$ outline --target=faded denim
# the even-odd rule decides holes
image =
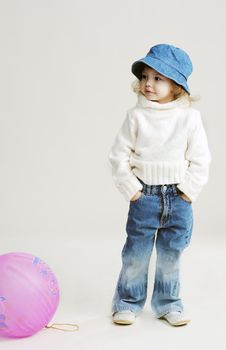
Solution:
[[[122,251],[122,266],[112,304],[112,312],[126,310],[130,310],[137,314],[141,311],[144,306],[147,296],[147,291],[148,271],[151,254],[154,246],[156,247],[157,254],[154,286],[151,301],[151,307],[157,318],[171,311],[183,311],[183,305],[179,295],[180,288],[179,271],[179,264],[182,251],[189,245],[192,233],[193,225],[193,215],[192,204],[180,197],[180,191],[175,184],[167,185],[146,185],[139,179],[143,186],[142,193],[138,200],[130,201],[129,208],[128,217],[126,225],[127,239]]]

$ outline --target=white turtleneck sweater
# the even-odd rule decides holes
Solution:
[[[194,108],[190,106],[185,97],[181,97],[176,100],[162,104],[158,102],[147,100],[144,95],[139,94],[136,106],[128,110],[126,117],[116,137],[113,145],[109,153],[109,159],[112,166],[112,174],[115,184],[126,200],[130,201],[137,191],[142,190],[142,185],[137,177],[145,183],[149,185],[177,184],[177,187],[189,197],[191,201],[195,201],[203,186],[208,181],[209,165],[211,161],[211,156],[208,145],[207,137],[204,129],[200,112]]]

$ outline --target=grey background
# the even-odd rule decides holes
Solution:
[[[133,78],[130,68],[132,63],[146,54],[150,47],[158,43],[169,43],[184,49],[189,53],[194,65],[194,70],[189,80],[192,95],[201,95],[200,101],[194,105],[201,111],[212,157],[209,181],[193,206],[195,219],[193,248],[200,254],[208,241],[211,246],[225,247],[225,220],[224,216],[225,174],[224,152],[225,148],[225,63],[226,59],[225,40],[225,2],[218,0],[213,2],[176,0],[159,2],[142,0],[92,1],[9,0],[0,2],[1,76],[0,85],[1,100],[0,109],[0,220],[1,254],[10,251],[24,251],[40,256],[51,265],[60,282],[62,296],[59,308],[59,317],[67,315],[81,315],[108,313],[115,282],[120,266],[120,253],[125,237],[125,226],[128,204],[114,186],[108,156],[108,152],[129,108],[136,104],[136,96],[130,88]],[[187,266],[196,259],[189,247]]]

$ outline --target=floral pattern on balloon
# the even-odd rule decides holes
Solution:
[[[38,270],[43,277],[48,282],[48,286],[51,293],[54,295],[58,294],[59,291],[57,282],[55,277],[53,273],[47,264],[42,260],[38,257],[35,257],[33,260],[33,265],[35,265],[38,269]]]
[[[3,296],[0,296],[0,329],[4,329],[8,328],[7,324],[6,323],[6,317],[4,313],[5,309],[4,304],[6,300],[7,299]]]

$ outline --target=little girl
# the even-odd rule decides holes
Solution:
[[[211,159],[208,143],[201,116],[199,111],[190,105],[194,99],[190,95],[187,79],[193,71],[192,63],[187,53],[180,48],[167,44],[160,44],[152,47],[146,56],[132,64],[132,72],[138,79],[136,89],[138,100],[136,106],[128,110],[126,117],[109,153],[109,159],[112,166],[112,174],[115,185],[129,203],[128,219],[126,225],[127,239],[122,251],[122,266],[112,304],[113,323],[122,324],[132,324],[144,305],[147,297],[147,288],[148,272],[150,257],[155,243],[157,254],[154,286],[151,301],[152,308],[157,318],[164,319],[174,326],[187,324],[190,320],[183,314],[183,305],[179,295],[179,262],[182,251],[189,245],[193,227],[193,215],[192,202],[196,200],[203,186],[208,180],[209,166]]]

